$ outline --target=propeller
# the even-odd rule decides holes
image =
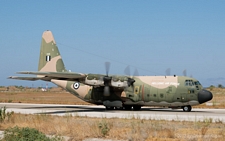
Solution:
[[[133,76],[139,76],[139,73],[137,69],[135,69]]]
[[[107,77],[108,75],[111,63],[109,62],[105,62],[105,68]]]
[[[171,69],[169,67],[167,70],[166,68],[165,74],[166,72],[166,76],[170,76],[171,72]]]
[[[183,72],[183,76],[187,76],[187,73],[186,68]]]
[[[133,84],[135,81],[133,78],[133,76],[138,76],[138,71],[136,68],[134,74],[131,78],[130,75],[130,66],[127,66],[124,71],[125,74],[129,76],[127,81],[128,87],[132,86],[133,88]]]
[[[129,76],[130,76],[130,66],[129,65],[125,68],[124,73]]]
[[[103,77],[104,85],[104,94],[103,92],[104,96],[110,96],[110,85],[109,87],[112,77],[109,77],[108,75],[111,63],[110,65],[110,62],[105,62],[105,64],[106,76]]]

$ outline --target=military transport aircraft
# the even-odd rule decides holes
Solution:
[[[9,77],[10,79],[29,80],[33,81],[38,80],[49,81],[63,88],[74,95],[83,100],[90,103],[98,105],[104,105],[107,110],[117,109],[136,110],[140,110],[142,106],[159,106],[175,108],[182,108],[186,113],[192,110],[192,106],[201,104],[208,101],[212,99],[213,96],[211,92],[203,89],[203,88],[199,81],[193,78],[184,76],[135,76],[121,75],[123,76],[115,75],[108,75],[110,63],[106,63],[106,74],[88,74],[72,72],[66,70],[64,64],[57,46],[51,31],[44,31],[42,38],[39,62],[38,71],[34,71],[17,72],[20,74],[27,74],[36,75],[36,77],[25,77],[13,76]]]

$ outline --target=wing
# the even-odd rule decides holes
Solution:
[[[52,79],[61,80],[76,81],[78,80],[86,77],[86,75],[81,73],[67,72],[35,72],[25,71],[23,72],[16,72],[19,74],[26,74],[37,75],[37,77],[26,77],[12,76],[8,78],[10,79],[12,79],[27,80],[33,81],[37,80],[41,80],[50,81]]]
[[[37,75],[37,77],[25,77],[13,76],[9,77],[9,79],[28,80],[33,81],[38,80],[51,81],[51,79],[60,80],[74,81],[78,81],[84,84],[91,86],[108,86],[118,88],[123,88],[130,87],[135,81],[135,80],[126,76],[107,76],[99,74],[87,74],[71,72],[38,72],[25,71],[21,72],[16,72],[19,74],[26,74]]]

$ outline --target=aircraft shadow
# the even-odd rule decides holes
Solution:
[[[59,111],[50,112],[46,112],[36,113],[39,114],[56,114],[71,113],[86,112],[104,112],[105,110],[105,108],[99,108],[101,107],[97,108],[93,107],[81,106],[44,106],[40,107],[27,107],[22,109],[39,109],[48,110],[46,109],[53,110],[61,110]],[[71,110],[72,109],[74,110]]]
[[[138,111],[134,110],[116,110],[118,109],[112,110],[106,110],[105,108],[101,107],[97,107],[79,106],[43,106],[39,107],[26,107],[22,109],[39,109],[48,110],[46,109],[53,110],[58,110],[56,111],[45,112],[35,113],[38,114],[59,114],[74,113],[91,112],[95,112],[112,113],[120,113],[124,111],[125,112],[139,113],[144,112],[155,112],[159,113],[163,112],[174,113],[183,113],[183,110],[181,109],[162,108],[152,108],[145,107]],[[209,111],[194,111],[194,108],[193,111],[187,113],[212,113]]]

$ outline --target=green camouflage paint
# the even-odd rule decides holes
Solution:
[[[212,99],[212,93],[203,89],[201,85],[196,79],[184,76],[138,76],[131,78],[128,76],[124,76],[114,75],[105,77],[105,75],[101,74],[86,74],[70,72],[66,71],[64,64],[57,46],[51,31],[45,31],[42,36],[42,40],[41,45],[39,63],[38,68],[38,72],[19,72],[22,74],[30,74],[37,75],[37,77],[19,77],[15,76],[9,77],[10,79],[29,80],[39,80],[50,81],[55,84],[63,88],[75,96],[87,102],[95,104],[105,105],[107,109],[111,109],[115,107],[122,107],[126,109],[131,109],[132,106],[134,110],[139,110],[143,106],[162,106],[179,108],[183,108],[184,111],[191,111],[191,106],[196,105],[203,103]],[[109,88],[109,95],[104,95],[104,89],[107,85]]]

